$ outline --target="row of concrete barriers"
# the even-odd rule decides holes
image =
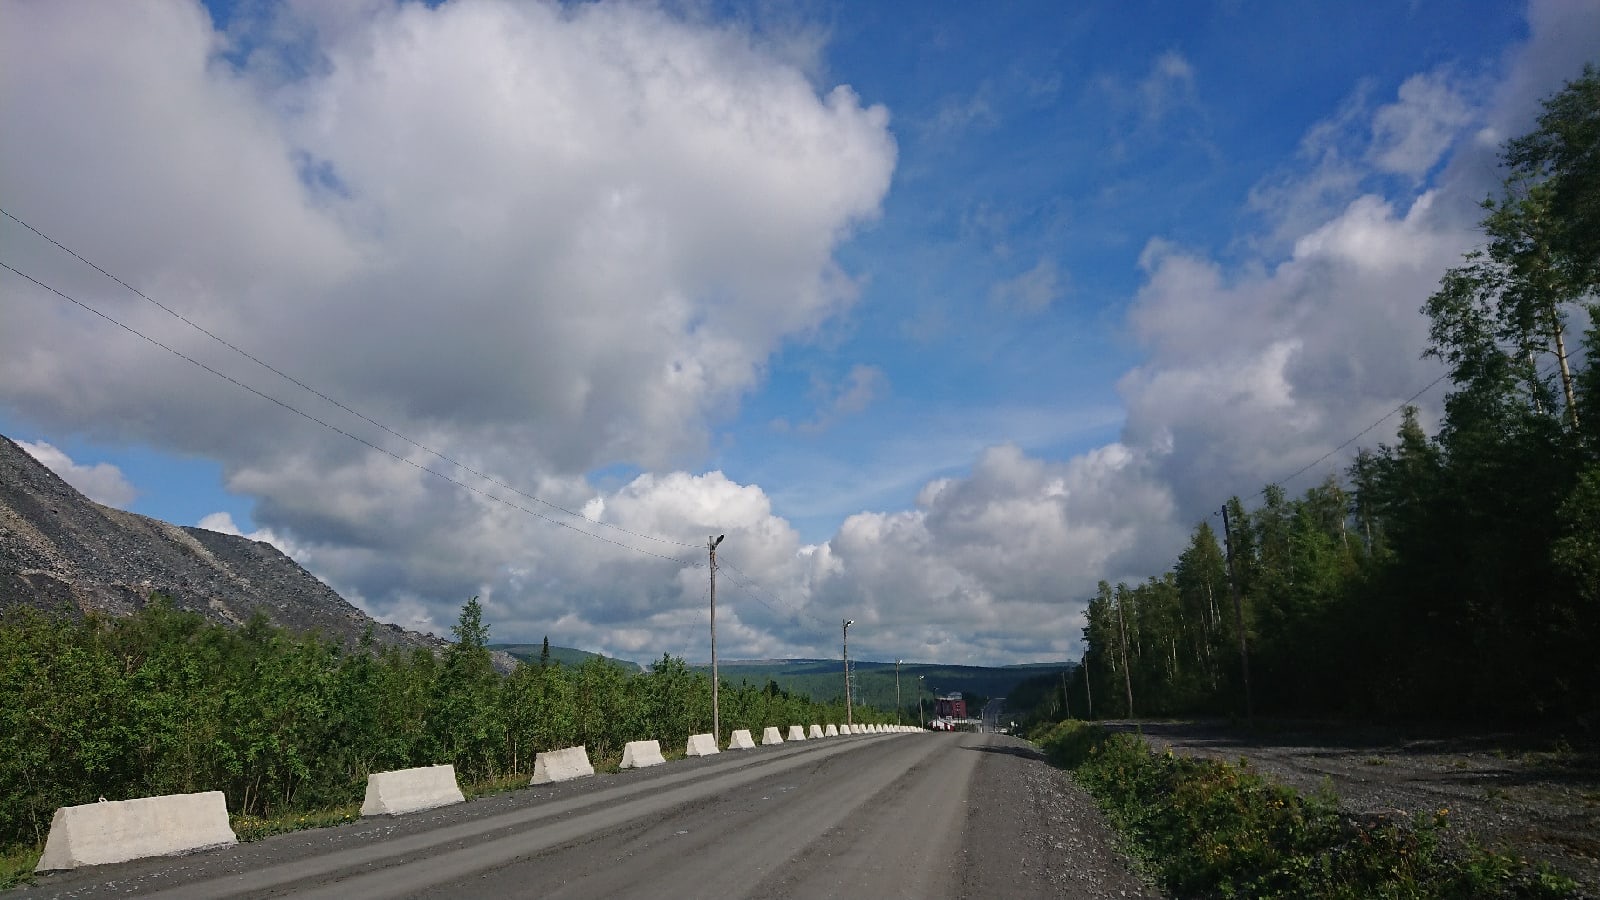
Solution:
[[[144,857],[170,855],[237,844],[237,838],[230,826],[222,791],[161,796],[57,808],[43,854],[34,871],[42,872],[121,862]],[[399,815],[464,802],[452,764],[370,774],[361,815]],[[538,753],[531,785],[565,781],[595,774],[584,745]],[[775,725],[764,728],[761,746],[845,735],[918,732],[923,729],[908,726],[812,724],[808,731],[799,725],[790,726],[786,738]],[[666,763],[658,740],[628,742],[621,763],[623,769],[647,767]],[[703,756],[720,753],[715,734],[691,735],[684,755]],[[733,730],[726,749],[754,749],[756,745],[749,729]]]

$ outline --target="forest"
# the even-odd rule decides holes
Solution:
[[[1544,104],[1536,129],[1503,145],[1504,185],[1484,203],[1481,244],[1447,272],[1421,307],[1431,324],[1424,355],[1444,363],[1450,383],[1437,433],[1427,434],[1414,407],[1405,406],[1394,441],[1359,451],[1346,471],[1294,497],[1272,484],[1252,498],[1230,498],[1221,514],[1199,524],[1171,569],[1142,583],[1100,584],[1087,609],[1085,664],[1053,704],[1092,717],[1210,714],[1329,715],[1542,724],[1592,733],[1600,707],[1600,461],[1600,79],[1590,67]]]
[[[519,666],[509,676],[495,672],[487,646],[489,631],[476,598],[465,604],[446,653],[344,646],[316,635],[295,636],[257,616],[240,630],[210,623],[157,597],[135,616],[123,619],[57,617],[22,607],[0,616],[0,785],[0,845],[41,843],[56,807],[108,800],[222,789],[233,815],[278,816],[297,811],[324,809],[361,800],[369,773],[449,762],[466,785],[531,774],[537,752],[581,744],[598,763],[619,758],[626,741],[657,739],[668,753],[681,752],[690,734],[712,731],[711,681],[669,655],[638,674],[597,656],[571,668],[552,659]],[[843,703],[820,703],[776,689],[722,684],[719,719],[724,739],[732,729],[845,722]],[[852,718],[859,723],[888,722],[893,715],[858,706]]]

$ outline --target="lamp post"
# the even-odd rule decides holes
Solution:
[[[896,665],[896,725],[901,724],[901,703],[900,680],[900,668],[904,661],[897,658]]]
[[[712,678],[713,724],[714,742],[720,742],[720,731],[718,669],[715,626],[716,549],[724,539],[726,535],[720,535],[713,539],[708,536],[708,545],[710,580],[710,627]]]
[[[848,651],[848,627],[853,624],[853,620],[845,619],[842,625],[843,642],[842,650],[846,695],[846,701],[847,727],[853,724],[853,708]]]

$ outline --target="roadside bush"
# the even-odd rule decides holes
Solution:
[[[1053,763],[1071,769],[1076,780],[1095,796],[1112,823],[1149,862],[1166,889],[1185,897],[1319,898],[1553,898],[1577,896],[1575,883],[1521,860],[1476,847],[1450,848],[1440,839],[1448,824],[1448,810],[1415,817],[1354,818],[1344,813],[1330,791],[1305,796],[1238,765],[1152,752],[1142,738],[1079,722],[1064,722],[1040,732],[1037,739]]]
[[[464,784],[509,783],[532,771],[537,752],[584,743],[593,758],[619,757],[625,741],[655,738],[669,751],[711,727],[710,682],[677,658],[665,656],[646,673],[634,673],[598,656],[574,667],[525,665],[504,678],[494,671],[486,646],[489,630],[474,599],[465,605],[453,645],[444,652],[375,650],[369,637],[353,650],[314,635],[297,637],[259,617],[234,630],[175,609],[158,597],[132,618],[56,618],[25,607],[0,615],[0,858],[18,846],[36,853],[59,806],[206,790],[223,790],[229,811],[258,833],[319,824],[362,798],[369,773],[450,762]],[[723,739],[732,728],[843,722],[845,710],[778,689],[777,684],[721,686]],[[892,718],[876,709],[856,708],[855,722],[883,722]]]

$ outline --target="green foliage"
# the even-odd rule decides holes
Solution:
[[[41,846],[55,808],[92,801],[221,789],[242,834],[263,835],[342,820],[362,797],[368,773],[449,762],[467,785],[525,783],[539,751],[584,744],[594,759],[618,758],[626,741],[655,738],[670,749],[711,728],[710,681],[677,658],[665,656],[644,673],[594,655],[577,665],[523,665],[506,677],[495,673],[488,648],[489,629],[477,600],[467,601],[454,631],[459,640],[438,656],[423,650],[374,652],[369,638],[353,651],[316,636],[295,637],[257,616],[238,631],[209,623],[157,597],[134,617],[119,620],[58,618],[22,606],[0,617],[0,785],[0,849]],[[790,694],[774,684],[722,686],[724,728],[843,723],[844,707]],[[890,722],[891,714],[863,708],[854,717],[857,722]]]
[[[1415,818],[1356,819],[1342,813],[1336,798],[1327,792],[1308,797],[1253,773],[1247,767],[1152,752],[1142,739],[1078,722],[1065,722],[1044,731],[1039,739],[1053,763],[1072,769],[1076,780],[1095,796],[1111,821],[1149,861],[1165,887],[1175,895],[1274,898],[1523,898],[1576,896],[1576,884],[1546,869],[1482,848],[1450,849],[1442,838],[1448,827],[1448,809]]]

